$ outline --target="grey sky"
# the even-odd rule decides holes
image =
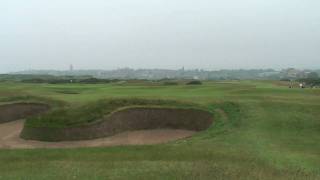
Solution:
[[[305,68],[320,68],[320,0],[315,0],[53,0],[0,0],[0,72],[16,71],[26,69],[67,69],[70,63],[77,69],[112,69],[121,67],[144,68],[166,68],[173,69],[182,67],[189,68],[219,69],[224,68],[278,68],[290,67]]]

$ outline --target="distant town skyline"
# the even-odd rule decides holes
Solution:
[[[310,75],[315,76],[320,76],[320,69],[316,70],[301,70],[292,68],[284,69],[280,71],[270,69],[232,70],[225,70],[211,71],[200,69],[194,69],[192,70],[181,68],[177,70],[159,69],[132,69],[128,68],[112,70],[75,70],[71,68],[68,70],[61,71],[53,70],[34,70],[15,72],[10,75],[18,75],[22,74],[27,75],[38,75],[40,79],[42,76],[46,77],[47,75],[56,76],[79,76],[85,77],[89,76],[102,79],[154,79],[152,80],[161,79],[198,79],[205,80],[212,79],[210,80],[227,79],[270,79],[268,80],[293,79],[306,78]]]
[[[70,64],[64,68],[58,69],[49,68],[45,69],[31,69],[33,68],[27,69],[22,69],[14,71],[8,71],[0,72],[0,74],[12,73],[28,71],[87,71],[94,70],[108,71],[124,69],[139,70],[145,69],[148,70],[157,70],[155,69],[162,70],[182,70],[180,69],[189,70],[200,70],[211,71],[230,70],[257,70],[262,69],[260,70],[265,70],[269,69],[278,71],[288,69],[307,70],[315,70],[319,71],[320,69],[320,68],[313,67],[311,68],[297,68],[293,67],[275,68],[237,68],[239,69],[233,68],[225,68],[217,69],[197,68],[187,68],[183,66],[179,68],[135,68],[127,67],[109,68],[111,69],[103,68],[97,68],[87,69],[75,68],[77,67],[72,64]]]

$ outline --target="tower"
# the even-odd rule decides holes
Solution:
[[[70,64],[69,69],[69,71],[73,71],[73,66],[74,65]]]

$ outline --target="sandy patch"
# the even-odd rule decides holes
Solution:
[[[24,122],[25,121],[21,120],[14,121],[0,124],[0,148],[12,149],[21,148],[64,148],[87,147],[114,146],[127,145],[157,144],[164,143],[171,141],[180,139],[192,136],[196,131],[181,130],[163,129],[147,130],[143,130],[127,132],[121,133],[110,137],[102,138],[91,140],[71,141],[55,142],[45,142],[20,139],[19,135],[23,127]]]
[[[49,106],[44,104],[34,103],[16,103],[12,104],[8,104],[2,105],[0,107],[0,123],[3,123],[12,121],[20,119],[24,119],[28,117],[46,112],[48,109],[49,111]]]

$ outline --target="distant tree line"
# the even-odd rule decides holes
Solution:
[[[25,79],[20,82],[29,83],[41,83],[58,84],[75,83],[93,84],[97,84],[106,83],[115,82],[116,80],[103,79],[91,78],[84,79],[70,78],[56,79],[58,78],[52,79],[47,79],[37,78],[34,78],[30,79]]]
[[[192,80],[192,81],[185,83],[188,85],[200,85],[203,83],[201,81],[197,80]]]

